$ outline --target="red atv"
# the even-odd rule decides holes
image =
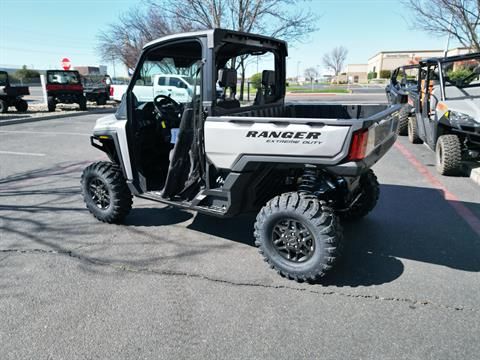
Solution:
[[[47,73],[47,81],[46,88],[47,92],[48,110],[51,112],[55,111],[56,105],[58,103],[75,103],[79,104],[81,110],[86,110],[87,106],[86,105],[87,101],[84,95],[84,89],[78,71],[48,70]]]

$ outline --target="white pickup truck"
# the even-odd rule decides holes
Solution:
[[[169,96],[177,102],[180,103],[187,103],[191,101],[191,97],[193,93],[194,85],[192,79],[186,76],[171,74],[153,75],[151,84],[145,84],[143,79],[138,79],[133,91],[138,100],[142,102],[151,102],[156,96],[161,95]],[[128,83],[124,85],[112,85],[110,95],[116,102],[121,102],[122,98],[128,87]]]

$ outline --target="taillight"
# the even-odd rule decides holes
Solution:
[[[368,136],[369,134],[368,129],[362,129],[353,133],[352,140],[349,151],[347,159],[350,161],[357,161],[361,160],[365,158],[367,149],[368,141]]]
[[[114,93],[114,87],[112,86],[110,86],[110,97],[113,97]]]

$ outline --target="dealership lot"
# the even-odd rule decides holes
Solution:
[[[466,178],[441,177],[434,171],[434,154],[422,145],[413,146],[403,137],[374,169],[382,186],[379,205],[366,219],[345,225],[346,246],[343,260],[322,284],[300,284],[283,279],[266,267],[253,244],[253,215],[232,219],[216,219],[137,199],[125,225],[109,225],[98,222],[85,209],[79,190],[79,178],[84,166],[105,156],[89,145],[89,137],[97,114],[75,117],[0,127],[0,314],[0,342],[4,358],[64,358],[68,359],[105,358],[279,358],[460,359],[472,359],[478,357],[480,325],[480,193],[477,185]]]

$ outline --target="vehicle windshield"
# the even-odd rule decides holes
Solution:
[[[5,86],[7,85],[8,75],[5,73],[0,73],[0,86]]]
[[[448,88],[460,88],[462,89],[476,87],[480,87],[480,54],[477,58],[473,58],[466,60],[460,60],[442,63],[442,70],[447,96],[448,98]]]
[[[71,71],[55,71],[51,72],[48,72],[47,78],[47,82],[50,84],[79,84],[80,82],[79,76],[77,72]]]

